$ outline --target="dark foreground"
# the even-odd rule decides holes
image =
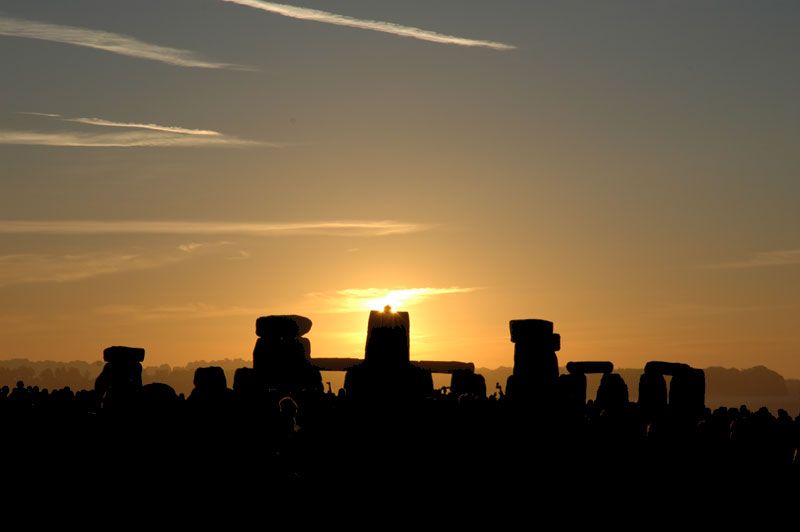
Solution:
[[[600,410],[591,401],[581,410],[550,409],[497,398],[482,399],[441,395],[426,400],[395,403],[388,401],[358,402],[330,394],[294,398],[267,393],[258,397],[245,397],[229,389],[217,396],[194,396],[187,400],[175,397],[159,398],[142,393],[135,401],[113,409],[96,408],[95,393],[63,390],[47,393],[33,389],[18,388],[0,396],[0,417],[3,429],[2,450],[7,472],[41,475],[40,479],[84,479],[98,481],[146,477],[172,483],[212,482],[222,480],[235,484],[252,480],[287,486],[412,484],[421,486],[441,482],[464,489],[498,486],[528,478],[590,478],[600,472],[626,475],[626,481],[644,483],[647,479],[705,475],[710,471],[796,473],[799,465],[800,417],[793,419],[786,413],[722,408],[691,417],[665,409],[656,415],[645,414],[635,402],[614,410]]]

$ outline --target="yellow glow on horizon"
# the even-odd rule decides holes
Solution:
[[[425,287],[425,288],[391,289],[370,288],[366,289],[349,289],[341,290],[337,293],[346,299],[345,307],[354,310],[377,310],[382,311],[387,305],[391,307],[393,312],[400,310],[405,310],[410,306],[415,305],[428,298],[441,295],[474,292],[477,288],[454,287],[440,288]]]
[[[410,301],[414,298],[414,294],[411,294],[412,290],[390,290],[384,295],[380,297],[369,299],[363,302],[364,309],[371,310],[383,311],[387,305],[391,308],[391,312],[396,313],[401,307],[405,308]]]

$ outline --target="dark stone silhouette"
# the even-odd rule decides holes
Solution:
[[[176,407],[178,402],[178,396],[173,388],[167,384],[159,383],[151,383],[143,386],[140,392],[139,403],[143,410],[154,416],[161,416],[172,413]]]
[[[676,414],[686,416],[698,416],[703,413],[705,406],[705,372],[701,369],[693,368],[687,364],[656,361],[650,361],[645,365],[644,374],[640,382],[640,403],[642,395],[642,385],[645,385],[644,392],[645,404],[648,409],[663,409],[665,405],[666,385],[662,375],[672,376],[668,394],[668,405]],[[660,381],[657,376],[661,376]]]
[[[194,388],[188,398],[188,401],[204,405],[225,406],[232,398],[232,391],[227,388],[227,381],[223,368],[216,366],[209,367],[200,367],[195,370],[194,381]]]
[[[693,416],[698,416],[702,414],[704,409],[705,385],[705,375],[703,370],[689,367],[686,371],[675,373],[670,384],[669,395],[669,403],[671,407],[680,413]]]
[[[256,335],[262,338],[297,338],[305,336],[311,329],[312,325],[312,321],[305,317],[297,315],[273,315],[261,317],[256,320]]]
[[[234,376],[233,389],[237,394],[247,396],[255,394],[259,388],[259,383],[256,371],[252,368],[245,367],[236,369]]]
[[[612,362],[606,361],[573,361],[567,363],[566,368],[570,374],[601,374],[613,372],[614,367]]]
[[[365,362],[387,367],[401,367],[410,364],[410,322],[408,312],[394,312],[387,306],[383,312],[371,311],[369,317],[365,353]]]
[[[104,408],[124,408],[129,407],[135,402],[137,394],[142,387],[142,362],[145,356],[145,350],[141,348],[136,348],[121,346],[114,346],[104,349],[103,358],[106,363],[95,382],[95,391],[101,403]]]
[[[195,387],[193,393],[217,393],[223,390],[227,389],[227,381],[223,368],[216,366],[202,367],[196,369],[193,383]]]
[[[277,315],[257,318],[255,331],[259,337],[256,343],[253,354],[253,367],[260,382],[268,388],[284,393],[299,393],[303,392],[322,393],[322,379],[319,370],[314,367],[310,360],[310,341],[302,336],[311,330],[312,322],[307,318],[295,315]]]
[[[483,376],[468,370],[463,369],[461,370],[455,370],[452,374],[451,387],[451,393],[457,397],[465,395],[477,398],[486,398],[486,384]]]
[[[672,376],[690,369],[689,365],[682,363],[678,363],[659,361],[650,361],[645,365],[644,372]]]
[[[506,394],[509,399],[529,402],[542,406],[552,403],[555,398],[559,372],[556,351],[560,349],[560,336],[553,333],[553,323],[544,319],[510,320],[511,340],[514,344],[514,365],[513,374],[507,379]]]
[[[576,411],[582,409],[586,402],[587,389],[587,383],[586,374],[607,374],[613,372],[613,363],[608,361],[572,361],[567,363],[566,367],[568,374],[560,376],[558,381],[559,391],[559,397],[563,406],[572,411]]]
[[[142,348],[135,348],[123,346],[112,346],[104,349],[103,356],[104,361],[108,363],[117,362],[127,364],[140,363],[144,361],[145,355],[145,350]]]
[[[628,388],[621,375],[613,373],[603,373],[595,402],[596,406],[602,410],[619,411],[623,409],[627,406],[629,398],[629,393]]]
[[[355,399],[379,398],[386,400],[398,400],[419,399],[430,396],[434,390],[431,371],[414,366],[410,361],[410,324],[408,312],[393,312],[388,306],[382,311],[370,311],[364,361],[348,370],[346,374],[344,387],[348,397]]]
[[[644,412],[651,417],[658,414],[664,410],[668,404],[667,385],[662,373],[645,372],[640,376],[639,385],[639,392],[638,403]]]
[[[586,403],[587,387],[587,380],[584,372],[560,375],[558,381],[558,397],[563,407],[572,412],[582,411]]]

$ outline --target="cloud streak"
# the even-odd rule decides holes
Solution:
[[[0,36],[16,37],[41,40],[97,49],[120,55],[164,63],[182,67],[212,69],[253,70],[253,67],[209,61],[190,51],[152,44],[124,35],[98,30],[52,24],[0,16]]]
[[[62,118],[65,121],[104,127],[125,128],[140,129],[179,134],[184,135],[207,136],[221,136],[221,133],[213,130],[192,129],[174,126],[167,126],[151,123],[135,123],[117,122],[99,118]]]
[[[360,19],[319,10],[259,0],[223,0],[223,1],[253,8],[295,19],[305,20],[374,31],[436,43],[472,47],[483,47],[501,51],[515,49],[515,46],[499,42],[473,39],[443,34],[436,32],[389,22]]]
[[[179,245],[177,249],[186,253],[192,253],[201,250],[223,246],[231,245],[233,242],[223,241],[217,242],[192,242],[184,244]]]
[[[48,113],[39,112],[35,112],[19,111],[18,114],[34,116],[45,117],[56,118],[60,118],[61,116],[60,114]]]
[[[166,133],[165,130],[149,132],[145,131],[102,133],[68,132],[48,132],[13,130],[0,130],[0,145],[18,145],[64,147],[125,148],[180,147],[239,147],[258,146],[276,148],[281,148],[291,145],[287,143],[254,141],[231,136],[205,136],[194,134]]]
[[[757,253],[747,259],[742,260],[711,265],[706,267],[712,269],[748,269],[766,267],[771,267],[795,265],[800,265],[800,249],[793,249],[789,250],[781,250]]]
[[[114,121],[101,118],[66,118],[54,113],[20,112],[22,114],[58,119],[62,121],[77,123],[105,128],[120,128],[137,130],[132,131],[95,133],[79,132],[50,132],[7,130],[0,130],[0,144],[72,147],[125,148],[134,147],[233,147],[262,146],[274,148],[287,147],[290,143],[256,141],[223,134],[213,130],[187,128],[176,126],[168,126],[152,123],[124,122]]]
[[[463,287],[453,286],[449,287],[392,288],[349,288],[340,290],[332,294],[320,293],[313,293],[308,296],[325,301],[329,306],[328,312],[363,312],[367,310],[382,310],[387,304],[395,310],[402,310],[420,303],[430,298],[446,295],[470,293],[482,289],[478,287]]]
[[[316,235],[343,236],[383,236],[413,233],[429,229],[426,225],[405,222],[389,221],[328,221],[281,223],[198,222],[192,221],[100,221],[0,220],[0,234],[84,235],[139,234],[183,235],[230,235],[253,236]]]

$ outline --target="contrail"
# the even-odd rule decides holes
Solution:
[[[288,146],[290,144],[276,142],[268,143],[249,140],[223,134],[215,130],[194,129],[150,123],[124,122],[113,121],[101,118],[69,118],[55,113],[19,112],[19,114],[56,118],[64,121],[102,127],[134,129],[141,129],[147,131],[91,134],[80,132],[41,132],[0,130],[0,144],[36,145],[78,147],[153,147],[236,146],[261,145],[276,148]]]
[[[258,0],[222,0],[224,1],[258,9],[296,19],[307,20],[392,34],[399,36],[438,43],[472,47],[484,47],[496,50],[511,50],[516,48],[515,46],[499,42],[471,39],[443,34],[436,32],[389,22],[359,19],[348,16],[312,9]]]
[[[128,36],[99,30],[52,24],[0,16],[0,36],[27,38],[61,43],[97,49],[117,54],[165,63],[183,67],[214,69],[254,70],[250,67],[239,65],[207,61],[191,51],[157,45],[144,42]]]
[[[262,146],[276,148],[287,147],[288,143],[262,142],[227,136],[220,136],[189,134],[167,133],[163,131],[153,132],[138,131],[134,132],[122,132],[91,134],[75,132],[40,132],[32,131],[0,130],[0,145],[20,145],[70,147],[127,148],[150,147],[231,147]]]
[[[34,112],[22,111],[18,111],[17,114],[45,117],[55,118],[59,118],[62,116],[59,114],[52,113]]]
[[[198,222],[194,221],[78,221],[74,220],[62,221],[40,220],[0,220],[0,234],[87,235],[130,234],[212,235],[274,236],[298,234],[316,234],[336,236],[381,236],[412,233],[425,230],[429,227],[420,224],[390,221],[328,221],[277,223]]]
[[[192,129],[173,126],[166,126],[150,123],[133,123],[117,122],[99,118],[64,118],[63,121],[73,122],[97,126],[108,127],[142,129],[173,133],[188,135],[209,136],[221,136],[220,132],[210,130]]]

